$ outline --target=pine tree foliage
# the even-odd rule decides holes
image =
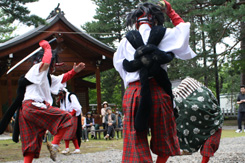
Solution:
[[[16,26],[13,26],[14,21],[19,21],[19,22],[27,25],[30,26],[32,25],[37,26],[40,24],[44,24],[46,22],[43,19],[35,15],[30,15],[30,11],[24,5],[27,3],[35,2],[39,0],[1,0],[0,3],[0,42],[4,42],[10,39],[15,36],[12,36],[13,31],[16,29]]]
[[[14,28],[11,24],[11,23],[6,22],[6,19],[4,15],[2,15],[4,14],[0,12],[0,43],[4,42],[10,39],[11,38],[13,37],[11,36],[12,32],[17,28],[15,26]]]
[[[127,12],[134,8],[136,4],[138,4],[139,0],[132,1],[128,0],[91,0],[98,6],[96,10],[96,14],[94,17],[95,21],[85,23],[82,27],[84,30],[92,36],[104,43],[113,47],[115,47],[115,43],[119,42],[122,38],[125,32],[125,16]]]
[[[46,22],[43,19],[35,15],[30,15],[30,11],[24,5],[27,3],[35,2],[39,0],[1,0],[0,3],[0,7],[1,11],[4,15],[6,17],[4,21],[0,23],[12,23],[16,20],[17,20],[29,26],[33,25],[37,26],[41,23],[43,24]]]
[[[178,63],[176,64],[170,63],[169,72],[168,70],[171,79],[181,78],[182,79],[188,76],[193,77],[203,82],[214,91],[216,88],[215,83],[215,64],[219,65],[217,66],[218,72],[224,72],[223,66],[224,67],[223,63],[227,63],[229,66],[226,66],[226,71],[233,72],[231,69],[231,65],[237,64],[236,66],[239,70],[241,67],[241,60],[239,60],[241,54],[235,45],[237,45],[242,40],[241,35],[240,23],[244,20],[245,5],[241,5],[235,9],[234,8],[235,2],[227,0],[198,0],[194,1],[190,0],[178,0],[180,1],[169,0],[176,12],[187,22],[191,22],[191,29],[190,44],[192,48],[198,55],[196,58],[189,61],[174,61]],[[225,79],[224,73],[219,73],[220,92],[224,92],[228,90],[226,89],[222,90],[222,84],[224,81],[228,82],[229,80],[222,80]],[[220,44],[224,47],[223,51],[219,52],[215,51]],[[183,69],[182,74],[180,73],[176,76],[176,69]],[[227,38],[234,41],[226,42]],[[177,70],[177,72],[181,72],[181,70]],[[237,77],[236,80],[240,80]]]
[[[126,13],[132,10],[139,2],[139,0],[131,1],[133,0],[91,0],[97,5],[96,14],[94,17],[95,21],[85,23],[82,27],[86,32],[95,38],[108,45],[115,48],[117,43],[123,38],[126,31],[125,21],[125,17]],[[122,96],[122,89],[124,89],[121,78],[115,69],[114,69],[101,73],[101,88],[102,100],[108,101],[110,103],[115,103],[121,106]],[[90,97],[90,102],[94,102],[94,96]],[[94,95],[93,90],[90,90],[90,95]]]

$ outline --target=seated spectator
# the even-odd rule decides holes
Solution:
[[[109,107],[107,107],[107,115],[105,117],[105,121],[107,128],[107,135],[103,138],[107,140],[108,138],[110,139],[114,137],[114,130],[116,127],[116,117],[114,113],[113,115],[111,108]]]
[[[106,101],[105,100],[102,104],[101,113],[102,121],[103,129],[106,129],[105,118],[105,117],[107,113],[106,114],[106,109],[108,106],[108,102]],[[104,133],[104,136],[106,136],[106,130]]]
[[[12,131],[11,129],[12,133],[14,131],[14,127],[16,116],[16,111],[11,119],[11,123]]]
[[[87,134],[88,135],[87,133],[86,122],[86,117],[84,116],[83,115],[81,119],[82,125],[82,142],[89,141],[88,138]]]
[[[89,111],[86,115],[86,126],[87,132],[91,132],[91,138],[95,138],[95,128],[94,125],[95,127],[94,118],[92,117],[92,113],[90,112]]]
[[[53,135],[47,130],[46,130],[43,141],[45,144],[47,141],[51,142]]]
[[[121,128],[122,126],[122,114],[117,107],[115,114],[116,116],[116,128]]]

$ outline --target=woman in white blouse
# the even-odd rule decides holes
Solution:
[[[106,109],[108,106],[108,102],[106,101],[105,100],[102,104],[101,112],[102,120],[103,129],[106,129],[105,117],[107,113],[106,110]],[[104,133],[104,137],[106,134],[106,130]]]

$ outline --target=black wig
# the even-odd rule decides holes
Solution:
[[[35,64],[40,63],[42,60],[44,52],[43,48],[42,50],[38,51],[32,58],[32,65]],[[52,50],[52,57],[50,65],[54,64],[52,63],[57,63],[58,61],[58,51],[59,50],[56,49]]]
[[[161,7],[155,4],[146,2],[147,3],[139,3],[136,9],[135,9],[126,15],[126,26],[129,27],[133,27],[134,24],[139,23],[138,20],[138,18],[144,16],[144,17],[148,17],[148,21],[151,22],[152,26],[159,25],[163,25],[164,23],[164,14],[161,10]],[[156,23],[158,24],[155,24]]]

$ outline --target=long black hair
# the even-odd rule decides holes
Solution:
[[[129,27],[133,27],[134,24],[138,25],[137,24],[139,23],[138,18],[142,17],[148,17],[148,21],[151,22],[152,26],[157,25],[163,25],[164,23],[164,14],[161,10],[161,7],[157,5],[152,3],[147,2],[145,3],[139,3],[136,9],[135,9],[126,15],[126,26]],[[158,24],[155,24],[156,23]]]
[[[32,65],[35,64],[36,64],[42,61],[43,56],[44,52],[43,48],[42,50],[38,51],[32,58]],[[58,61],[58,50],[57,49],[53,49],[52,52],[52,56],[50,65],[54,64],[52,63],[57,63]]]

